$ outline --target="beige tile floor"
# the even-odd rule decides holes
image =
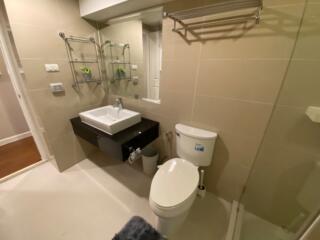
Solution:
[[[141,216],[151,223],[155,224],[155,218],[148,204],[148,195],[151,178],[143,174],[138,167],[133,167],[124,163],[104,161],[102,156],[94,161],[86,159],[63,173],[59,173],[49,161],[31,170],[0,184],[0,240],[106,240],[112,238],[132,216],[137,215]],[[224,201],[219,199],[212,194],[208,194],[204,199],[197,199],[184,226],[175,235],[172,239],[177,240],[190,240],[194,239],[209,240],[223,240],[227,227],[230,205]]]
[[[290,240],[295,238],[293,238],[293,234],[286,231],[280,227],[260,218],[253,214],[249,212],[245,212],[244,215],[242,228],[240,240],[255,240],[259,239],[260,240]]]

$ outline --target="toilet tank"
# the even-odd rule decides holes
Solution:
[[[215,142],[218,136],[218,134],[214,132],[209,131],[196,128],[181,124],[176,124],[175,128],[176,132],[176,141],[177,153],[179,157],[191,162],[197,166],[210,166],[214,149]]]

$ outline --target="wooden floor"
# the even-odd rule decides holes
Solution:
[[[24,139],[23,139],[0,147],[0,178],[4,177],[8,175],[24,168],[37,162],[41,160],[41,158],[37,148],[34,141],[33,137],[29,137]]]

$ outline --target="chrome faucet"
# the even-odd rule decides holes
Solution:
[[[116,107],[120,108],[118,109],[121,110],[123,109],[123,103],[122,98],[116,98],[115,103],[113,106]]]

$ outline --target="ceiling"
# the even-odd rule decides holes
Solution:
[[[173,1],[171,0],[130,0],[124,1],[106,0],[80,0],[80,6],[81,16],[87,19],[99,22],[105,22],[109,19],[125,15],[136,12],[153,7],[162,5],[166,2]],[[90,12],[83,11],[84,5],[87,8],[95,9]],[[113,1],[113,5],[109,3]],[[95,4],[95,6],[89,6]],[[96,1],[96,5],[95,2]]]
[[[144,25],[153,26],[157,26],[162,25],[163,13],[163,7],[154,7],[156,8],[152,8],[145,10],[140,11],[132,14],[128,14],[124,16],[113,18],[109,20],[106,21],[105,24],[113,24],[122,22],[126,22],[134,20],[141,20],[141,21]]]

